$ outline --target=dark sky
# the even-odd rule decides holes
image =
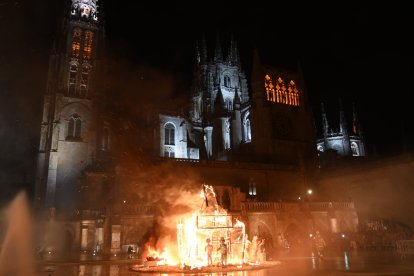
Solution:
[[[352,102],[355,102],[370,150],[382,155],[394,154],[402,151],[404,140],[413,147],[414,128],[411,119],[413,115],[410,100],[414,91],[414,87],[411,81],[414,71],[412,50],[414,45],[410,36],[413,30],[409,8],[405,5],[397,4],[354,5],[350,2],[332,2],[332,4],[310,2],[306,5],[294,2],[287,4],[274,3],[272,7],[261,2],[254,4],[227,5],[222,3],[216,4],[206,1],[193,6],[181,4],[144,4],[133,1],[120,5],[116,0],[106,1],[106,28],[108,40],[128,47],[130,56],[139,62],[145,60],[176,72],[184,70],[187,75],[193,63],[195,41],[200,39],[202,32],[206,35],[208,42],[213,45],[217,32],[225,40],[233,33],[238,43],[247,72],[253,48],[257,48],[264,63],[291,67],[301,63],[316,117],[319,121],[320,103],[324,101],[332,127],[337,129],[338,110],[339,100],[343,102],[345,111],[350,115]]]
[[[412,96],[413,92],[413,25],[408,4],[393,3],[372,5],[338,1],[322,4],[292,2],[281,4],[273,1],[271,6],[259,1],[252,5],[236,3],[230,5],[223,2],[200,1],[190,5],[182,3],[106,0],[101,5],[105,11],[106,48],[113,78],[119,78],[124,81],[113,81],[111,89],[117,92],[124,90],[136,91],[130,74],[147,77],[150,73],[161,72],[182,88],[191,75],[196,41],[205,33],[208,44],[213,44],[217,33],[226,41],[232,33],[238,43],[245,69],[248,73],[253,48],[257,48],[263,62],[272,65],[291,67],[301,63],[314,111],[318,117],[320,102],[324,102],[328,112],[328,118],[334,124],[337,119],[338,101],[342,100],[346,112],[350,112],[351,103],[355,101],[370,149],[383,156],[402,152],[404,137],[412,150],[414,137]],[[32,156],[37,151],[40,123],[42,94],[45,90],[48,58],[62,16],[63,0],[0,0],[0,111],[0,176],[11,173],[31,175]],[[184,94],[187,90],[183,87],[178,93]],[[146,89],[150,90],[152,86],[147,83]],[[168,99],[174,99],[174,95],[168,95]],[[156,89],[163,89],[159,84]]]

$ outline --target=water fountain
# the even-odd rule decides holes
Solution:
[[[32,229],[31,216],[27,197],[25,192],[22,191],[16,196],[4,212],[5,218],[5,236],[1,237],[0,262],[0,275],[29,276],[35,275],[32,236]]]

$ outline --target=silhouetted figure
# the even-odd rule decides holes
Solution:
[[[212,260],[213,244],[212,246],[211,241],[208,237],[206,240],[207,246],[206,244],[205,250],[207,254],[207,265],[212,265]]]
[[[318,257],[321,258],[323,258],[323,252],[326,246],[325,240],[324,240],[319,231],[316,231],[316,233],[313,242],[314,248]]]
[[[222,236],[220,240],[220,245],[217,251],[219,251],[221,255],[221,265],[223,266],[227,265],[227,259],[228,249],[226,243],[225,245],[225,240]]]

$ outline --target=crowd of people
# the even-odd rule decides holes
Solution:
[[[282,251],[287,249],[292,250],[307,250],[311,249],[318,257],[322,251],[317,249],[322,247],[323,243],[323,250],[337,250],[341,251],[364,250],[395,250],[397,246],[397,242],[403,240],[414,240],[414,230],[407,226],[391,220],[371,220],[361,224],[357,232],[345,232],[333,233],[328,231],[320,233],[318,230],[307,237],[296,237],[290,240],[282,235],[279,235],[278,242],[278,250]]]

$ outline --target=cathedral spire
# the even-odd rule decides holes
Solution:
[[[221,89],[219,85],[218,89],[214,103],[214,113],[216,117],[222,117],[226,115],[226,111],[224,101],[223,95]]]
[[[359,125],[358,118],[356,110],[355,103],[352,104],[353,114],[353,123],[352,128],[353,134],[358,135],[359,135],[360,130],[359,129]]]
[[[197,41],[196,43],[195,50],[195,61],[196,65],[200,65],[201,61],[201,57],[200,52]]]
[[[216,45],[214,58],[214,62],[222,62],[223,60],[223,55],[221,45],[219,34],[217,32],[216,41]]]
[[[344,110],[343,107],[342,102],[343,101],[339,100],[339,124],[340,130],[339,128],[340,133],[347,134],[348,134],[347,123],[345,116]]]
[[[329,127],[327,118],[325,110],[324,105],[325,104],[321,103],[321,108],[322,120],[323,132],[323,136],[326,137],[327,137],[329,131]]]
[[[230,43],[228,50],[228,54],[226,58],[226,62],[231,65],[235,64],[234,63],[234,41],[233,36],[231,36]]]
[[[241,66],[240,59],[240,54],[238,50],[237,43],[238,42],[234,41],[233,48],[233,64],[240,67]]]
[[[206,64],[207,62],[207,46],[205,36],[203,33],[201,40],[201,45],[200,60],[201,64]]]
[[[339,130],[342,135],[343,151],[345,156],[347,156],[352,155],[350,139],[349,134],[348,126],[345,115],[344,110],[342,105],[342,101],[340,99],[339,104],[339,124],[340,130]]]

